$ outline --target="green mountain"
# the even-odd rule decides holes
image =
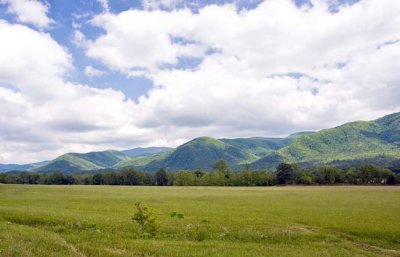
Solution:
[[[156,153],[156,155],[160,154],[171,149],[172,148],[160,147],[151,147],[147,148],[137,148],[121,151],[110,150],[97,152],[81,153],[69,153],[62,155],[55,159],[33,170],[40,172],[60,171],[68,173],[79,171],[92,171],[110,168],[136,167],[147,163],[153,159],[152,154]],[[149,161],[145,160],[149,159]]]
[[[292,134],[287,137],[287,139],[295,139],[302,136],[311,135],[317,132],[313,131],[304,131],[302,132],[297,132]]]
[[[316,133],[301,136],[296,138],[288,145],[254,162],[251,166],[255,168],[269,168],[274,167],[282,161],[308,165],[323,164],[339,164],[344,165],[351,162],[362,162],[363,160],[371,162],[375,159],[382,163],[384,158],[391,162],[400,159],[400,113],[395,113],[373,121],[360,121],[348,123],[334,128],[322,130]]]
[[[163,159],[167,157],[170,153],[173,150],[169,148],[171,150],[167,150],[163,152],[159,152],[151,155],[135,156],[126,160],[124,160],[116,164],[112,167],[113,169],[132,168],[138,168],[143,167],[150,163],[151,162]]]
[[[0,164],[0,174],[1,172],[16,171],[29,171],[47,164],[49,162],[47,161],[42,161],[42,162],[27,164]]]
[[[245,160],[248,162],[252,160],[252,159],[256,160],[262,157],[275,150],[277,150],[285,146],[293,140],[289,138],[268,138],[256,137],[254,138],[249,138],[227,139],[220,139],[220,141],[235,147],[244,151],[249,158]]]
[[[127,150],[121,151],[122,153],[131,157],[146,156],[147,156],[172,150],[172,148],[166,147],[156,147],[153,146],[149,147],[140,147]]]
[[[162,167],[170,170],[191,169],[211,169],[214,162],[218,160],[223,159],[232,164],[235,164],[248,158],[245,153],[239,149],[214,138],[206,137],[199,137],[188,142],[180,146],[163,158],[154,160],[142,167],[143,170],[153,171]]]
[[[76,171],[99,170],[113,165],[117,163],[127,157],[119,152],[115,151],[104,151],[102,152],[92,152],[84,154],[74,153],[68,153],[61,156],[53,160],[46,165],[38,168],[37,167],[36,171],[44,172],[55,171],[72,172]]]
[[[116,167],[120,168],[127,164],[145,171],[155,171],[161,168],[165,168],[169,170],[180,170],[185,169],[189,170],[202,169],[210,170],[215,162],[222,159],[228,162],[230,166],[234,168],[244,164],[249,163],[262,157],[263,156],[288,144],[292,140],[285,138],[249,138],[227,139],[217,139],[209,137],[199,137],[184,144],[169,152],[165,152],[161,154],[150,156],[146,158],[137,158],[130,161],[119,163]]]
[[[207,137],[196,138],[174,149],[154,147],[146,148],[139,148],[122,151],[112,151],[92,152],[83,154],[75,153],[65,154],[49,162],[37,164],[17,165],[0,165],[0,171],[17,170],[31,170],[44,172],[53,171],[73,172],[99,170],[108,168],[119,169],[127,167],[131,167],[145,171],[156,171],[162,167],[172,171],[186,169],[190,170],[201,169],[212,169],[212,165],[218,160],[224,159],[234,170],[247,165],[257,169],[274,168],[281,162],[297,163],[304,166],[327,164],[342,166],[358,165],[364,163],[374,163],[382,166],[391,167],[400,166],[400,113],[395,113],[373,121],[358,121],[345,124],[334,128],[326,129],[316,132],[303,132],[295,133],[285,138],[268,138],[256,137],[252,138],[218,139]]]

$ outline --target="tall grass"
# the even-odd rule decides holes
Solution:
[[[295,187],[243,188],[193,187],[138,187],[106,186],[48,186],[0,185],[0,256],[266,256],[400,256],[400,187],[357,187],[347,186],[325,187]],[[134,202],[141,202],[152,209],[159,227],[155,236],[147,237],[138,232],[138,227],[132,220],[135,211]],[[177,214],[182,214],[182,218],[177,218]]]

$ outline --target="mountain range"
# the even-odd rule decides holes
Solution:
[[[82,171],[98,171],[106,169],[120,169],[130,167],[145,171],[156,171],[161,168],[173,171],[185,169],[189,170],[202,169],[211,170],[214,163],[218,160],[225,160],[234,170],[245,166],[257,169],[272,169],[282,162],[297,163],[302,166],[311,166],[327,164],[346,167],[366,163],[373,163],[392,168],[400,166],[400,113],[395,113],[373,121],[357,121],[344,124],[334,128],[324,129],[317,132],[299,132],[283,138],[269,138],[261,137],[229,139],[225,138],[219,139],[208,137],[198,137],[176,148],[160,147],[138,148],[122,151],[110,150],[98,152],[80,153],[68,153],[60,156],[53,160],[24,165],[8,164],[0,164],[0,172],[24,170],[42,172],[61,171],[67,173]]]

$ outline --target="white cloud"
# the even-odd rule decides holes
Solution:
[[[153,81],[154,87],[136,102],[131,101],[122,93],[112,89],[95,89],[85,85],[74,84],[67,81],[72,62],[70,54],[47,34],[38,32],[21,25],[12,25],[0,21],[0,33],[5,40],[0,40],[0,85],[5,84],[7,88],[0,86],[0,162],[13,161],[34,161],[49,158],[67,151],[86,151],[129,146],[158,144],[175,145],[193,137],[204,135],[224,137],[284,135],[295,131],[324,128],[357,119],[371,119],[400,109],[400,75],[398,71],[400,67],[400,3],[389,0],[363,0],[353,5],[340,7],[336,13],[329,12],[326,0],[314,0],[312,6],[296,7],[292,1],[270,0],[264,2],[254,9],[238,11],[234,5],[206,6],[195,13],[188,9],[132,10],[114,14],[105,11],[94,18],[91,23],[105,30],[104,34],[90,41],[80,30],[75,36],[76,43],[85,49],[86,55],[127,76],[145,75]],[[179,59],[187,57],[200,58],[200,65],[190,68],[180,66]],[[23,153],[24,159],[17,158]]]
[[[82,151],[132,145],[149,139],[148,135],[140,136],[147,130],[138,128],[132,122],[134,116],[134,103],[126,99],[125,95],[118,91],[111,89],[95,89],[87,86],[66,82],[65,78],[72,66],[70,54],[46,33],[38,32],[22,25],[13,25],[0,20],[0,34],[4,36],[0,42],[0,125],[0,153],[0,163],[9,162],[28,162],[51,158],[68,151]],[[8,84],[8,88],[3,87]]]
[[[106,72],[95,68],[91,66],[86,66],[84,72],[86,76],[91,77],[99,77],[104,75],[105,73]]]
[[[76,46],[78,47],[82,47],[82,48],[86,46],[87,45],[87,41],[84,34],[78,29],[75,29],[73,34],[71,38],[71,42]]]
[[[18,85],[20,89],[33,95],[51,95],[58,91],[57,85],[61,76],[72,68],[71,57],[67,51],[51,38],[49,34],[45,33],[41,33],[22,25],[12,25],[0,19],[0,33],[2,36],[2,40],[0,40],[0,82]]]
[[[149,10],[168,9],[166,10],[174,9],[181,5],[185,3],[185,1],[183,0],[142,0],[142,6],[144,10]]]
[[[161,64],[176,64],[178,56],[195,57],[203,55],[206,49],[200,44],[193,42],[174,42],[171,35],[179,37],[180,29],[193,27],[191,23],[192,14],[187,10],[174,11],[170,13],[157,11],[151,12],[136,10],[129,10],[116,15],[108,13],[99,15],[93,19],[92,23],[105,29],[108,33],[101,36],[94,41],[87,41],[86,46],[87,50],[86,54],[90,57],[98,59],[113,69],[118,70],[127,74],[133,74],[144,69],[151,70],[156,70]]]
[[[18,20],[23,23],[27,23],[32,24],[40,28],[46,28],[54,22],[52,19],[47,16],[48,10],[49,9],[48,5],[40,1],[36,0],[0,0],[0,4],[7,4],[8,6],[7,11],[16,15]]]
[[[255,9],[238,11],[234,5],[207,6],[194,13],[187,9],[168,11],[133,10],[116,14],[98,15],[92,22],[107,32],[88,44],[87,55],[101,61],[106,65],[128,75],[137,67],[147,69],[156,86],[145,96],[141,97],[138,106],[139,124],[150,128],[167,126],[175,128],[177,138],[182,128],[194,128],[186,135],[195,136],[204,131],[209,131],[218,136],[240,134],[243,129],[247,135],[283,134],[303,129],[317,129],[356,119],[369,119],[400,109],[400,105],[394,99],[400,95],[399,74],[394,71],[398,68],[400,29],[400,4],[389,0],[365,0],[355,4],[340,7],[336,13],[330,13],[327,1],[313,1],[313,7],[308,6],[298,7],[292,1],[270,0],[262,3]],[[202,57],[202,63],[194,69],[160,69],[162,63],[176,64],[179,57],[184,56],[183,52],[188,56]],[[179,38],[202,51],[182,51],[188,46],[174,42],[170,38]],[[205,49],[216,49],[207,55]],[[396,42],[388,46],[384,42]]]
[[[110,8],[109,5],[108,0],[97,0],[100,4],[105,12],[110,12]]]

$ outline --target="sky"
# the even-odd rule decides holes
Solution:
[[[0,163],[26,163],[52,159],[66,152],[85,152],[109,149],[125,149],[150,146],[176,146],[198,136],[210,136],[219,138],[284,136],[299,131],[317,130],[356,120],[371,120],[400,110],[400,1],[392,0],[196,0],[46,0],[0,0]]]

